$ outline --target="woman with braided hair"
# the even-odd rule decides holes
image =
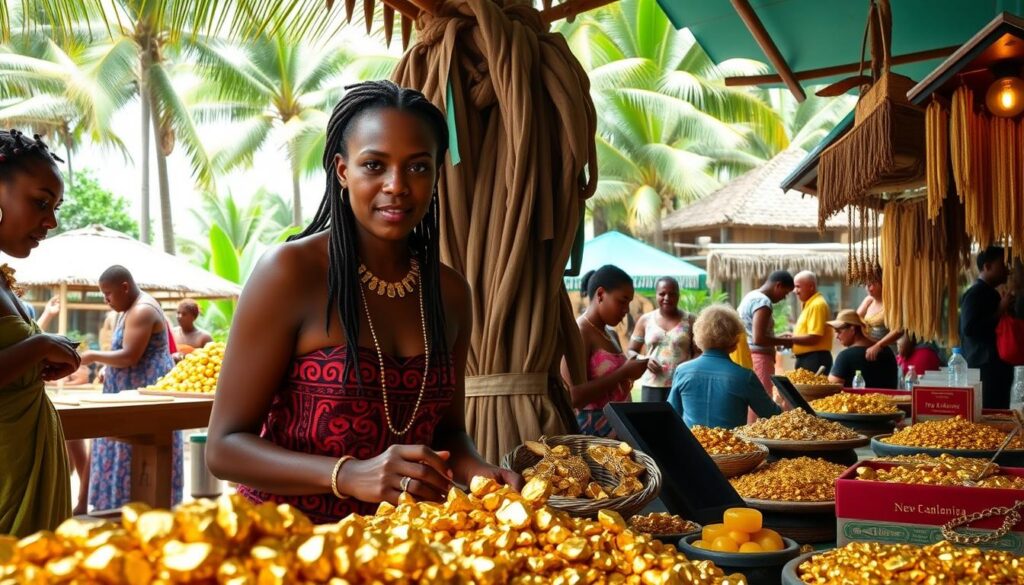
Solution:
[[[467,484],[473,476],[487,476],[504,483],[521,483],[518,475],[483,462],[465,431],[464,376],[472,318],[468,286],[462,276],[439,262],[439,203],[435,183],[449,143],[445,116],[420,93],[383,80],[350,86],[329,119],[323,164],[326,172],[326,192],[314,219],[303,232],[262,258],[241,295],[230,335],[211,418],[207,450],[209,466],[216,476],[241,483],[240,492],[253,501],[289,502],[318,522],[333,522],[351,513],[372,514],[381,501],[395,502],[404,491],[419,500],[442,500],[453,482]]]
[[[44,382],[66,377],[77,369],[80,362],[74,343],[64,337],[43,333],[23,310],[12,270],[5,264],[0,266],[0,534],[27,535],[43,529],[53,529],[71,514],[70,475],[63,435],[56,411],[44,393]],[[51,154],[38,136],[31,140],[16,130],[0,131],[0,251],[15,258],[26,258],[49,231],[57,227],[56,213],[63,200],[63,181],[54,161],[61,160]]]

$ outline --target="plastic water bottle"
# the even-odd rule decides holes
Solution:
[[[1014,376],[1011,388],[1010,408],[1019,411],[1024,409],[1024,366],[1016,366],[1014,369]]]
[[[903,384],[905,390],[909,392],[912,391],[913,387],[918,382],[918,378],[914,365],[908,365],[906,373],[904,377]]]
[[[962,387],[967,385],[967,375],[968,365],[959,347],[954,347],[950,358],[947,365],[948,385],[951,387]]]
[[[861,371],[857,370],[853,379],[852,383],[852,387],[856,389],[861,389],[866,388],[866,383]]]

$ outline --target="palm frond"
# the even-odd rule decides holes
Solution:
[[[611,90],[625,87],[644,88],[651,88],[656,87],[660,73],[659,69],[653,60],[641,58],[630,58],[617,60],[595,68],[589,72],[592,91],[598,92],[604,90]]]
[[[655,173],[659,187],[666,195],[678,201],[691,202],[712,192],[720,186],[717,180],[708,172],[713,159],[695,153],[665,144],[646,144],[638,151],[637,156],[642,165],[649,166]]]
[[[273,126],[273,121],[265,116],[251,118],[231,130],[232,139],[227,144],[212,155],[214,167],[224,172],[243,166],[248,167],[252,165],[255,153],[266,144]]]
[[[176,133],[178,142],[184,147],[194,174],[201,186],[211,187],[214,182],[214,169],[197,129],[186,106],[181,100],[165,68],[160,63],[150,66],[148,79],[156,102],[157,112],[162,118],[170,121]]]

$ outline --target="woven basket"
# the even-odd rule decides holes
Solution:
[[[548,505],[577,517],[593,517],[602,509],[614,510],[627,519],[638,512],[659,495],[662,479],[660,470],[652,458],[639,450],[634,450],[633,459],[647,470],[638,477],[644,486],[640,491],[629,496],[597,500],[552,496],[548,501]],[[584,435],[562,435],[542,438],[542,442],[551,447],[565,445],[573,454],[581,456],[590,468],[592,479],[609,492],[617,485],[617,480],[610,472],[590,458],[586,451],[590,445],[618,446],[620,441]],[[502,457],[501,466],[520,473],[524,470],[537,464],[542,458],[528,450],[524,445],[520,445]]]
[[[758,450],[750,453],[736,454],[711,455],[717,467],[726,478],[734,477],[748,472],[752,470],[762,463],[767,457],[769,453],[768,447],[755,443],[752,443],[757,446]]]

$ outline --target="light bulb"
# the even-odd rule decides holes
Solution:
[[[986,95],[986,104],[990,112],[994,115],[1005,117],[1014,117],[1024,111],[1024,80],[1014,76],[1008,76],[997,79],[989,88]]]

